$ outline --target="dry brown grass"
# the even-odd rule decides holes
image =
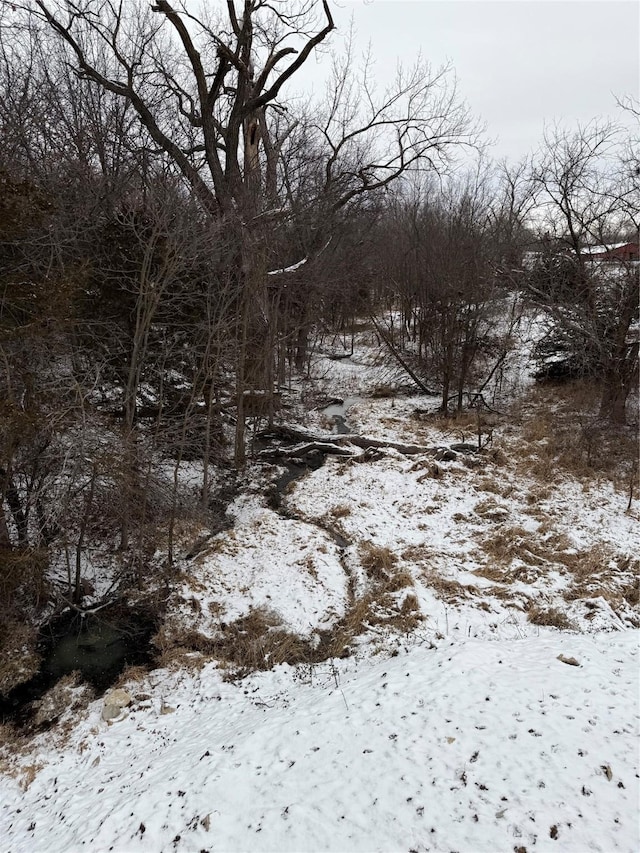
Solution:
[[[540,569],[525,564],[507,565],[497,565],[493,564],[473,570],[473,574],[483,577],[496,583],[505,584],[509,585],[515,582],[521,582],[527,584],[535,583],[540,578]]]
[[[534,605],[528,611],[527,615],[528,621],[535,625],[555,627],[564,630],[571,629],[575,627],[563,611],[553,607],[545,607]]]
[[[494,534],[483,539],[480,544],[483,549],[492,559],[493,565],[475,572],[491,579],[498,579],[493,574],[498,575],[515,560],[519,561],[531,567],[555,566],[559,568],[571,566],[575,558],[573,553],[569,550],[571,544],[566,535],[557,533],[542,526],[535,532],[528,531],[519,525],[502,525]]]
[[[413,579],[410,573],[404,569],[391,574],[390,577],[383,582],[384,590],[391,593],[397,592],[405,588],[413,586]]]
[[[178,667],[200,668],[208,660],[215,660],[228,667],[235,677],[240,677],[253,671],[264,670],[283,662],[294,664],[308,660],[309,650],[307,642],[302,638],[284,629],[277,615],[264,608],[257,608],[233,622],[221,625],[215,636],[209,637],[195,630],[173,628],[170,633],[160,630],[152,642],[160,649],[160,665],[167,667]]]
[[[425,473],[417,478],[417,483],[421,484],[425,482],[430,479],[440,479],[444,474],[444,469],[440,467],[436,462],[432,462],[428,467]]]
[[[640,603],[640,581],[637,577],[633,580],[620,586],[620,592],[623,598],[632,606],[637,607]]]
[[[597,417],[599,390],[596,384],[591,382],[573,382],[560,387],[536,386],[522,407],[523,415],[522,435],[525,445],[516,464],[517,471],[548,483],[568,473],[580,480],[589,480],[601,477],[609,478],[619,489],[628,489],[632,464],[637,455],[638,427],[615,427]]]
[[[400,608],[400,612],[403,616],[407,616],[411,614],[414,614],[420,611],[419,603],[416,595],[412,593],[407,595],[404,599]]]
[[[41,658],[37,651],[38,632],[35,626],[12,619],[0,623],[0,695],[6,694],[16,686],[26,681],[38,672],[41,662]]]
[[[394,398],[397,394],[397,389],[392,386],[388,385],[379,385],[374,387],[369,396],[374,399],[385,399]]]
[[[475,436],[477,429],[478,414],[474,411],[464,410],[446,418],[441,418],[438,424],[444,431],[454,434],[459,441],[466,441],[471,436]]]
[[[433,592],[442,600],[453,603],[459,602],[477,594],[479,590],[474,584],[463,584],[456,580],[444,577],[436,572],[431,570],[423,572],[423,577],[426,583]]]
[[[158,651],[156,660],[160,667],[171,669],[182,667],[200,669],[213,655],[213,649],[212,640],[194,629],[184,628],[177,625],[167,626],[163,624],[150,642]]]
[[[607,601],[615,612],[620,613],[629,609],[637,610],[640,600],[640,560],[616,553],[610,548],[602,545],[588,551],[576,553],[571,560],[569,566],[572,582],[562,596],[568,601],[575,601],[581,599],[592,599],[600,597]]]
[[[350,506],[345,504],[339,504],[330,510],[329,514],[334,520],[338,520],[342,518],[348,517],[352,511]]]
[[[0,759],[0,774],[15,778],[20,788],[23,792],[27,790],[36,778],[45,765],[41,763],[21,763],[19,764]],[[6,736],[4,729],[9,728],[8,727],[0,727],[0,745],[10,744],[13,742],[14,746],[22,752],[28,750],[28,745],[22,737],[19,742],[17,742],[13,730],[11,736]]]
[[[530,506],[534,506],[539,503],[547,501],[552,497],[552,490],[548,486],[541,484],[536,484],[529,489],[526,495],[525,500]]]
[[[452,519],[456,524],[461,524],[473,521],[473,518],[467,514],[461,513],[462,512],[457,512],[452,515]]]
[[[127,665],[116,681],[113,686],[115,688],[123,688],[127,685],[132,683],[141,683],[147,676],[149,672],[148,667],[141,665]]]
[[[474,484],[476,489],[507,498],[514,494],[514,486],[512,482],[501,479],[500,480],[488,475],[484,475],[475,479]]]
[[[395,630],[405,634],[411,633],[423,619],[416,596],[412,594],[406,595],[399,607],[396,596],[390,593],[382,593],[375,597],[367,621],[367,625]]]
[[[421,544],[419,545],[411,545],[404,549],[401,555],[402,560],[413,563],[420,564],[427,562],[434,557],[434,553],[426,544]]]
[[[417,598],[413,593],[398,596],[404,590],[413,587],[413,577],[409,571],[398,566],[398,558],[389,548],[366,542],[360,546],[360,558],[370,583],[368,591],[350,604],[345,615],[330,632],[324,634],[319,653],[340,656],[347,654],[355,638],[371,628],[383,628],[408,633],[415,628],[422,619]]]
[[[482,592],[488,596],[498,599],[505,603],[505,606],[514,606],[521,610],[527,610],[529,606],[529,600],[523,593],[515,593],[510,584],[499,585],[483,588]],[[480,574],[478,571],[474,573]]]
[[[498,523],[505,521],[509,514],[508,508],[501,504],[493,498],[488,498],[477,503],[474,508],[474,512],[483,519],[489,521]]]
[[[370,579],[380,581],[386,581],[397,563],[397,557],[389,548],[381,546],[377,546],[370,542],[363,542],[360,547],[360,557],[362,565]]]
[[[6,608],[10,610],[14,605],[17,598],[27,601],[30,607],[38,608],[46,603],[49,595],[49,586],[46,579],[46,572],[48,565],[48,556],[47,551],[29,548],[17,549],[1,548],[0,553],[0,608]]]
[[[234,677],[254,671],[265,670],[282,663],[296,664],[308,661],[310,649],[308,642],[283,628],[277,616],[264,608],[256,608],[247,615],[225,626],[213,642],[213,654],[217,659],[233,664],[237,669]]]
[[[240,678],[253,671],[268,669],[280,663],[299,664],[315,664],[334,657],[345,657],[350,654],[354,640],[371,628],[381,627],[406,633],[413,631],[422,618],[416,595],[406,595],[399,606],[396,595],[386,589],[376,587],[352,603],[343,617],[329,630],[318,632],[319,642],[311,642],[287,631],[277,624],[277,619],[266,611],[256,610],[225,628],[214,642],[214,657],[228,666],[228,678]],[[408,578],[399,574],[392,582],[398,590],[406,587]]]
[[[48,601],[50,589],[46,576],[48,565],[47,551],[28,548],[0,548],[0,695],[5,694],[21,683],[26,681],[38,671],[40,660],[37,650],[37,632],[34,616]]]

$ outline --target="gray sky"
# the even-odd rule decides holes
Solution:
[[[419,51],[435,67],[451,59],[458,77],[460,91],[474,112],[486,121],[489,136],[498,140],[493,152],[496,157],[518,158],[535,148],[541,139],[544,124],[557,119],[572,125],[599,117],[623,118],[613,95],[638,97],[640,82],[640,4],[634,0],[509,0],[337,0],[332,6],[339,31],[347,32],[352,14],[361,50],[370,42],[376,62],[376,77],[382,82],[393,74],[398,56],[409,65]]]

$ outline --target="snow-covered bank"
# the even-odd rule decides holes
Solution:
[[[639,849],[637,736],[640,721],[637,503],[628,504],[625,447],[598,471],[584,464],[583,437],[572,414],[554,409],[559,400],[529,395],[516,413],[492,421],[485,449],[437,455],[425,449],[476,441],[476,414],[448,420],[431,416],[429,397],[375,396],[376,357],[363,343],[353,359],[320,362],[323,399],[354,394],[345,413],[349,429],[380,440],[371,453],[359,446],[280,488],[282,469],[255,460],[227,509],[228,524],[214,534],[195,521],[185,534],[183,558],[177,562],[157,643],[164,668],[128,674],[132,704],[115,723],[102,720],[104,699],[64,712],[51,729],[23,739],[13,730],[0,731],[0,836],[8,853],[211,851],[410,851],[629,852]],[[306,424],[330,443],[333,425],[323,403],[306,415]],[[552,431],[563,422],[568,430],[564,446]],[[397,449],[403,442],[426,450],[408,455]],[[257,673],[276,661],[306,661]]]
[[[153,700],[137,702],[127,719],[110,726],[100,720],[100,703],[96,703],[63,752],[48,752],[43,744],[31,759],[44,765],[25,792],[14,779],[3,779],[0,830],[4,849],[13,853],[92,851],[453,851],[634,851],[638,849],[638,632],[590,637],[549,632],[512,642],[441,640],[436,650],[420,644],[389,659],[353,659],[298,672],[286,666],[252,677],[238,686],[223,683],[213,665],[196,674],[151,673]],[[159,715],[159,697],[164,693],[175,712]],[[577,659],[578,667],[558,661],[559,654]]]

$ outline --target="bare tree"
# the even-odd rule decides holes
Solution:
[[[266,387],[273,378],[269,306],[266,283],[274,227],[293,214],[286,198],[278,193],[278,162],[297,117],[283,120],[282,92],[315,50],[327,40],[335,25],[327,0],[280,6],[257,0],[245,0],[240,11],[232,0],[227,0],[224,18],[195,18],[188,5],[175,6],[160,0],[150,8],[126,2],[108,3],[34,0],[28,7],[62,39],[81,78],[127,100],[153,145],[172,161],[210,216],[224,222],[229,238],[227,264],[238,282],[236,393],[237,420],[236,461],[244,459],[244,398],[248,386]],[[321,153],[323,163],[315,201],[318,210],[337,212],[358,196],[386,187],[413,165],[439,166],[454,144],[472,139],[467,112],[459,100],[448,68],[433,72],[422,62],[406,73],[400,70],[393,88],[378,96],[366,62],[360,82],[360,107],[355,109],[358,96],[349,52],[336,65],[335,90],[308,135],[316,141],[307,158]],[[319,216],[323,224],[309,246],[316,253],[326,244],[327,217]],[[279,261],[275,268],[290,266]]]
[[[505,293],[500,287],[503,269],[511,251],[511,242],[496,224],[500,219],[500,201],[496,204],[493,197],[495,185],[493,172],[480,161],[476,170],[447,181],[424,183],[415,187],[413,195],[398,200],[394,215],[384,226],[387,232],[383,245],[382,267],[387,278],[392,309],[401,308],[402,320],[389,329],[388,342],[395,347],[406,347],[406,359],[414,363],[413,374],[424,388],[439,386],[442,413],[446,415],[453,409],[459,411],[468,403],[470,393],[484,388],[495,372],[495,364],[504,360],[510,328],[505,313]]]
[[[624,423],[626,402],[638,379],[638,336],[636,330],[639,295],[638,262],[630,256],[616,258],[614,248],[622,235],[630,231],[637,247],[640,203],[640,182],[637,163],[630,155],[629,140],[621,128],[595,122],[572,132],[557,128],[549,130],[533,172],[540,208],[544,212],[543,241],[548,250],[527,280],[528,293],[546,312],[572,349],[589,355],[584,368],[602,381],[600,415],[618,423]]]

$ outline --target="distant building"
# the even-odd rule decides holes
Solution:
[[[638,242],[632,241],[608,245],[590,246],[584,247],[581,251],[582,256],[588,256],[591,260],[604,261],[632,262],[640,259]]]

